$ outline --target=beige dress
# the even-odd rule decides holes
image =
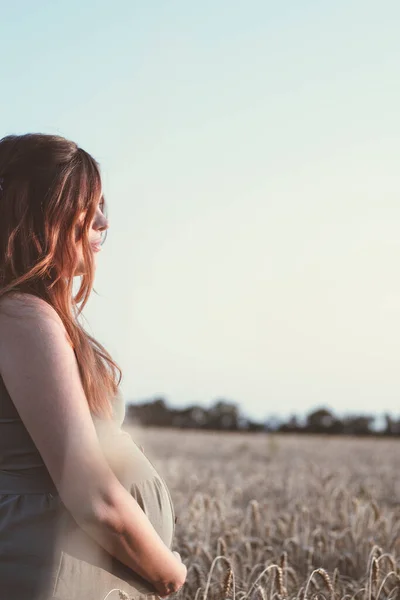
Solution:
[[[158,597],[153,586],[107,552],[79,527],[62,502],[39,453],[23,423],[0,376],[0,600],[104,600],[110,591],[107,600],[119,599],[119,589],[135,600],[153,600]],[[125,405],[121,396],[115,400],[113,422],[93,418],[100,442],[108,462],[121,483],[135,498],[166,545],[171,549],[175,528],[175,515],[170,493],[163,479],[129,434],[121,430],[125,414]]]

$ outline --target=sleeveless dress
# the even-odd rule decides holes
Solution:
[[[159,597],[152,585],[131,569],[112,556],[80,528],[62,502],[46,467],[33,441],[24,425],[0,376],[0,600],[106,600],[114,600],[122,597],[137,600],[154,600]],[[107,461],[121,483],[135,498],[165,544],[171,549],[175,530],[175,512],[168,487],[151,462],[127,433],[121,429],[125,414],[125,403],[119,395],[115,401],[112,421],[102,420],[92,415],[99,440]],[[119,595],[119,590],[128,596]]]

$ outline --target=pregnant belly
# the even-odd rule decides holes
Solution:
[[[130,492],[147,516],[160,537],[167,546],[171,549],[175,528],[175,523],[173,506],[169,496],[168,490],[160,477],[155,477],[149,480],[144,480],[138,483],[132,483],[130,487]]]
[[[165,544],[171,549],[175,528],[175,514],[172,499],[168,487],[163,479],[159,474],[152,463],[133,440],[129,434],[117,428],[112,429],[104,427],[98,429],[98,436],[105,456],[110,467],[122,485],[128,490],[138,503]]]
[[[76,600],[71,592],[71,582],[73,582],[73,590],[80,590],[76,599],[95,600],[101,597],[100,590],[122,589],[129,595],[134,596],[138,593],[151,595],[156,594],[153,586],[128,567],[110,555],[78,527],[72,519],[67,518],[68,524],[64,529],[64,533],[57,580],[55,587],[56,597],[69,593],[66,597]],[[172,500],[167,486],[150,461],[127,433],[118,430],[113,432],[109,431],[100,433],[99,438],[108,463],[121,483],[133,496],[165,544],[171,549],[175,530],[175,515]],[[85,589],[86,596],[78,595]]]

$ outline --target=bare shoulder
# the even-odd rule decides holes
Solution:
[[[28,293],[16,292],[11,292],[0,298],[0,319],[2,316],[31,317],[49,317],[61,321],[57,313],[53,307],[43,299]]]
[[[12,292],[0,298],[0,353],[7,348],[11,337],[24,335],[30,332],[30,337],[33,336],[37,338],[44,334],[52,336],[56,335],[64,337],[68,342],[69,339],[63,323],[56,310],[48,303],[44,300],[29,293]]]

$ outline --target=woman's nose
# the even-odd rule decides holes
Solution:
[[[109,222],[107,218],[103,215],[102,214],[95,220],[94,224],[94,228],[100,231],[103,231],[108,229],[109,227]]]

